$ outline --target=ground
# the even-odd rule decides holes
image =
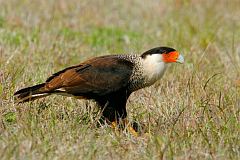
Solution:
[[[227,1],[223,0],[165,0],[159,1],[155,0],[131,1],[126,0],[118,1],[102,0],[98,1],[60,0],[43,0],[39,1],[21,0],[0,0],[0,155],[1,159],[162,159],[240,159],[240,153],[240,75],[240,4],[238,0]],[[169,46],[174,48],[184,55],[186,64],[172,64],[162,79],[153,86],[139,91],[131,95],[127,105],[129,121],[138,123],[142,126],[139,137],[135,137],[126,131],[121,132],[115,131],[106,125],[99,127],[96,123],[100,115],[95,103],[91,101],[84,101],[58,96],[51,96],[31,103],[19,104],[14,103],[13,94],[18,89],[45,81],[48,76],[68,66],[77,64],[91,57],[109,54],[130,53],[140,54],[144,51],[157,46]]]

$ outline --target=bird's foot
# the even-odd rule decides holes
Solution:
[[[114,129],[118,128],[119,125],[120,127],[121,129],[122,127],[126,129],[129,133],[135,137],[138,137],[139,136],[138,132],[134,129],[127,119],[122,119],[120,123],[118,123],[115,121],[111,122],[111,127]]]

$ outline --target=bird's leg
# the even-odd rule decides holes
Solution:
[[[126,129],[129,133],[135,137],[138,137],[139,134],[138,133],[136,129],[135,130],[133,126],[132,128],[132,124],[126,119],[128,118],[119,118],[119,117],[113,120],[114,119],[109,120],[106,116],[105,118],[106,122],[111,125],[109,126],[116,131],[119,129],[123,129],[126,128]]]
[[[128,98],[130,94],[125,91],[127,90],[121,90],[123,91],[115,92],[117,93],[111,95],[106,99],[105,100],[99,99],[97,101],[103,111],[102,110],[102,115],[106,120],[109,124],[110,121],[110,124],[113,129],[120,128],[126,128],[133,136],[137,137],[138,135],[138,134],[135,129],[131,126],[126,118],[127,117],[126,104],[127,98]]]
[[[131,125],[129,121],[128,122],[127,118],[126,118],[122,120],[124,124],[124,125],[129,132],[135,137],[138,137],[139,134],[138,133]]]
[[[138,137],[139,134],[138,133],[132,126],[128,120],[127,119],[127,118],[123,119],[119,119],[118,121],[112,121],[111,123],[111,127],[114,129],[116,129],[119,125],[121,129],[123,125],[124,129],[125,127],[127,131],[131,133],[130,134],[134,136],[134,137]]]
[[[118,122],[115,121],[111,122],[111,127],[114,129],[118,128],[117,127],[117,123]]]

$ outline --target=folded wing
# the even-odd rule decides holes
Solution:
[[[47,80],[43,90],[47,92],[61,92],[71,94],[77,96],[89,97],[90,96],[101,96],[117,91],[122,88],[127,87],[133,68],[133,64],[126,60],[120,59],[116,56],[104,56],[102,57],[98,57],[87,61],[76,66],[70,67],[63,70],[54,74],[50,77]]]

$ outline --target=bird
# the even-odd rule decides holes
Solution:
[[[161,79],[165,72],[169,63],[184,63],[184,57],[176,50],[170,47],[163,46],[150,49],[142,53],[141,55],[137,54],[130,54],[108,55],[91,58],[77,65],[73,65],[53,74],[43,83],[21,89],[15,92],[14,95],[18,103],[28,102],[54,94],[73,97],[80,99],[94,100],[98,105],[101,110],[102,116],[106,121],[112,123],[114,127],[122,120],[126,120],[127,117],[126,104],[129,97],[132,93],[140,89],[153,85],[157,80]],[[134,128],[129,128],[134,132]]]

